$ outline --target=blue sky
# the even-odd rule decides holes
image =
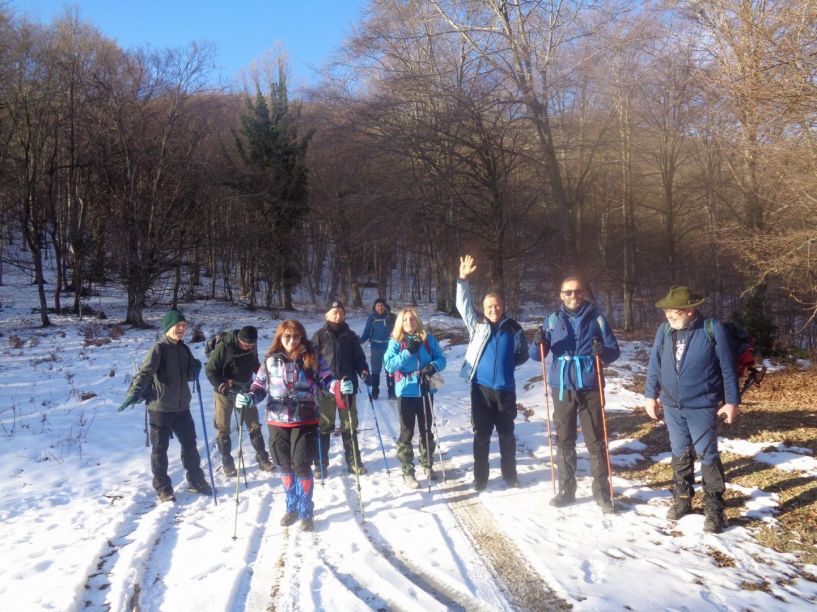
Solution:
[[[314,68],[325,62],[351,32],[361,16],[367,0],[74,0],[11,0],[10,5],[16,15],[25,15],[32,20],[47,23],[62,14],[66,6],[78,6],[81,20],[92,24],[108,37],[114,39],[125,49],[148,45],[155,48],[180,47],[192,41],[213,41],[217,46],[217,63],[219,67],[212,80],[231,81],[257,57],[281,44],[288,53],[293,77],[291,85],[314,83],[318,78]]]

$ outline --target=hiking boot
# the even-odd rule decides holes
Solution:
[[[188,484],[188,490],[191,492],[209,496],[213,494],[213,491],[211,487],[206,481],[202,480],[197,482]]]
[[[692,508],[691,499],[688,497],[674,497],[672,505],[667,512],[666,517],[669,520],[677,521],[684,516],[692,512]]]
[[[556,507],[564,507],[573,504],[575,501],[575,493],[568,493],[564,491],[560,491],[554,498],[550,500],[549,505]]]
[[[486,489],[488,483],[487,479],[485,480],[479,479],[475,479],[473,486],[473,489],[478,492],[480,492]]]
[[[704,532],[717,534],[721,533],[728,525],[722,509],[712,506],[706,505],[704,511],[705,515],[704,528]]]
[[[518,478],[514,477],[512,478],[508,478],[504,479],[506,488],[512,489],[513,488],[521,488],[521,484]]]
[[[273,472],[275,469],[268,456],[258,455],[257,458],[258,465],[260,470],[267,472]]]
[[[601,511],[605,514],[613,514],[616,512],[615,507],[612,501],[609,497],[605,496],[599,496],[595,498],[596,504],[600,507]]]
[[[377,400],[379,396],[379,388],[375,387],[373,387],[371,393],[371,395],[373,400]]]
[[[419,489],[420,485],[413,473],[408,474],[403,474],[403,481],[406,487],[410,489]]]
[[[224,475],[229,478],[235,477],[237,476],[237,472],[234,461],[231,455],[225,455],[222,460],[223,470]]]
[[[437,481],[439,478],[437,474],[433,469],[434,468],[428,468],[424,467],[423,469],[423,473],[426,478],[432,481]]]
[[[397,398],[395,392],[390,390],[388,393],[388,399],[391,400],[396,400]]]
[[[300,527],[301,531],[306,532],[310,532],[314,531],[314,518],[303,518],[300,523]]]
[[[298,511],[293,511],[291,512],[286,512],[283,516],[280,521],[280,526],[289,526],[295,523],[298,519]]]
[[[163,489],[157,492],[157,495],[160,502],[175,502],[176,500],[173,489]]]
[[[348,472],[351,474],[364,475],[368,475],[368,469],[362,464],[358,464],[356,468],[353,464],[348,466]]]

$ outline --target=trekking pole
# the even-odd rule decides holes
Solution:
[[[437,442],[437,447],[440,463],[440,468],[443,478],[443,482],[447,482],[446,472],[445,472],[443,456],[441,448],[440,439],[436,423],[436,418],[434,410],[434,401],[433,394],[429,394],[429,409],[431,418],[431,422],[434,429],[434,436]]]
[[[145,444],[146,448],[150,446],[149,440],[148,423],[148,404],[146,401],[145,406],[144,422]],[[205,432],[205,438],[206,436],[206,430]],[[209,453],[208,456],[209,459]]]
[[[237,539],[237,527],[239,503],[240,478],[236,478],[235,506],[234,527],[234,532],[232,537],[233,541]],[[243,454],[243,414],[238,420],[239,426],[238,435],[239,433],[239,449],[238,454],[239,460],[239,464],[242,468],[244,467]],[[245,487],[247,486],[246,476],[246,472],[244,469]],[[235,412],[239,412],[237,406]]]
[[[325,486],[324,477],[324,470],[322,456],[323,458],[322,447],[320,429],[320,425],[318,425],[317,434],[318,463],[319,469],[320,479],[320,483],[323,488]]]
[[[246,472],[246,467],[243,458],[243,438],[242,434],[243,414],[239,415],[240,410],[238,408],[234,408],[234,419],[236,422],[236,431],[238,432],[239,442],[239,452],[238,456],[239,462],[239,468],[243,475],[245,487],[248,487]],[[237,477],[237,482],[241,478]]]
[[[353,395],[344,395],[344,400],[347,406],[346,410],[348,417],[348,423],[352,448],[354,469],[358,494],[361,517],[361,522],[365,522],[364,507],[361,490],[357,444],[356,446],[355,440],[356,436],[351,413],[352,405],[351,399]],[[343,380],[348,380],[345,376]]]
[[[196,389],[199,401],[203,432],[205,443],[205,449],[207,458],[208,468],[210,478],[214,504],[217,505],[217,493],[214,479],[210,454],[210,450],[204,413],[203,403],[199,380],[197,375],[196,382]]]
[[[544,343],[539,344],[542,369],[546,410],[547,433],[550,459],[550,473],[554,496],[556,493],[556,481],[555,477],[553,447],[551,431],[549,400],[549,393],[548,382],[545,359]]]
[[[595,364],[597,375],[601,408],[601,416],[603,428],[604,443],[608,474],[608,481],[610,493],[610,499],[612,505],[614,494],[612,480],[612,476],[608,443],[608,435],[606,423],[606,416],[605,409],[606,403],[604,389],[604,380],[601,357],[601,342],[599,338],[594,338],[593,343],[595,358]]]
[[[430,421],[430,410],[427,410],[427,405],[429,401],[429,396],[428,381],[426,377],[421,376],[421,389],[423,412],[423,421],[425,425],[425,442],[427,463],[428,467],[427,476],[427,482],[428,492],[431,492],[432,453],[431,454],[429,433],[431,424]]]
[[[386,468],[388,477],[390,477],[390,472],[383,442],[379,426],[373,401],[373,398],[370,385],[364,381],[364,384],[367,390],[367,393],[371,409],[372,409],[378,437],[384,459],[384,463]]]

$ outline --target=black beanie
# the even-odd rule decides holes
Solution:
[[[243,326],[238,332],[237,337],[239,341],[249,344],[256,344],[258,337],[257,329],[253,326]]]

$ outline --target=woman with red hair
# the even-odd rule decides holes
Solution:
[[[278,466],[286,496],[286,512],[279,523],[284,526],[292,525],[300,517],[302,531],[314,530],[314,505],[312,498],[314,481],[311,465],[315,457],[317,430],[319,422],[319,409],[317,399],[319,385],[335,396],[339,408],[346,409],[342,394],[352,394],[351,381],[342,382],[334,379],[331,370],[308,340],[303,324],[296,320],[285,320],[278,325],[274,338],[248,392],[236,396],[236,407],[241,408],[260,403],[267,397],[266,417],[269,428],[269,443],[272,460]]]

